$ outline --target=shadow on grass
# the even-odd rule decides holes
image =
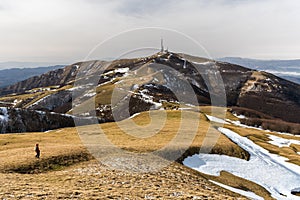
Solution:
[[[42,173],[50,171],[61,170],[65,167],[66,167],[82,162],[90,160],[94,159],[93,158],[88,152],[80,152],[76,153],[76,152],[73,154],[53,156],[52,156],[48,158],[41,158],[31,163],[24,164],[16,166],[10,168],[5,170],[5,172],[9,173],[14,172],[14,173],[27,174],[35,174]]]

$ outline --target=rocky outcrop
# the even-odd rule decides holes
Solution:
[[[43,98],[29,107],[30,109],[44,111],[51,111],[59,113],[65,113],[72,109],[72,92],[68,90],[64,90],[60,91],[57,91],[59,92],[47,96]]]
[[[32,132],[38,132],[56,129],[66,127],[74,127],[75,125],[74,121],[75,119],[78,125],[86,125],[94,123],[98,119],[79,117],[75,117],[71,115],[62,114],[50,112],[45,112],[26,109],[18,109],[0,107],[0,133],[9,133]]]
[[[0,133],[5,133],[28,132],[34,132],[45,131],[65,127],[70,127],[74,126],[74,121],[72,116],[67,115],[63,115],[55,113],[45,112],[30,110],[17,109],[5,108],[0,108]]]

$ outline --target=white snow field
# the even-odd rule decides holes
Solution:
[[[217,129],[250,154],[250,160],[248,161],[241,159],[224,155],[204,154],[197,154],[187,158],[183,162],[184,165],[199,171],[203,173],[218,176],[220,175],[220,171],[226,171],[238,176],[254,182],[262,186],[271,193],[272,197],[279,199],[300,199],[299,197],[290,193],[300,187],[300,166],[286,162],[287,159],[278,155],[269,153],[267,150],[257,145],[250,140],[226,128]]]

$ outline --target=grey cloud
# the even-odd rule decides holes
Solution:
[[[300,20],[300,2],[291,0],[282,1],[278,0],[218,0],[214,1],[204,0],[111,0],[53,0],[49,1],[31,0],[26,1],[20,0],[0,0],[0,62],[12,60],[17,61],[60,62],[67,63],[83,59],[94,46],[112,36],[128,29],[143,27],[160,27],[178,30],[191,36],[205,47],[213,57],[234,56],[261,58],[299,58],[300,46],[300,29],[298,25]],[[169,47],[175,46],[179,47],[183,44],[169,44]],[[145,38],[149,37],[145,33]]]
[[[123,0],[116,9],[116,11],[122,14],[133,16],[151,15],[158,12],[168,12],[168,7],[172,6],[173,4],[177,4],[178,0],[150,0],[152,1],[144,0]]]

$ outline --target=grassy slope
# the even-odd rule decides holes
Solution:
[[[101,195],[109,195],[108,191],[112,191],[116,195],[142,195],[152,194],[155,196],[173,195],[162,190],[177,191],[184,191],[184,194],[174,192],[174,194],[187,198],[186,194],[201,195],[208,192],[211,196],[219,194],[219,196],[226,195],[234,195],[207,182],[206,178],[220,182],[234,187],[252,191],[261,196],[267,199],[271,199],[268,192],[263,188],[251,182],[235,176],[227,172],[222,172],[219,177],[210,176],[190,170],[178,163],[174,163],[157,174],[152,174],[148,176],[147,182],[142,181],[143,179],[140,174],[125,174],[130,177],[129,184],[125,185],[131,190],[127,190],[121,185],[117,188],[112,182],[126,182],[126,178],[122,176],[115,176],[118,172],[110,170],[97,166],[95,161],[82,144],[77,132],[76,128],[66,128],[43,133],[5,134],[0,136],[0,176],[2,176],[2,187],[0,191],[0,196],[3,196],[7,190],[13,192],[10,188],[13,183],[16,190],[23,190],[28,187],[26,185],[30,180],[30,186],[38,188],[39,181],[47,184],[48,196],[68,198],[68,195],[77,195],[86,198],[92,198],[94,194]],[[108,139],[115,145],[128,151],[137,152],[145,152],[154,151],[168,144],[177,132],[182,114],[178,111],[167,111],[167,120],[160,131],[152,137],[146,138],[137,138],[125,133],[118,127],[116,123],[107,123],[99,125]],[[199,148],[202,144],[205,135],[209,129],[211,134],[219,136],[217,143],[212,150],[215,153],[230,155],[245,159],[247,159],[247,153],[218,132],[214,128],[208,129],[212,125],[219,125],[215,123],[211,124],[203,114],[199,114],[200,120],[194,120],[198,114],[194,112],[189,112],[187,116],[188,123],[186,128],[198,122],[198,128],[197,133],[191,145],[184,155],[184,157],[199,152]],[[267,132],[237,127],[232,125],[225,126],[248,138],[272,152],[290,158],[292,162],[299,164],[299,155],[294,152],[299,150],[299,145],[292,145],[291,147],[279,148],[268,143],[267,133]],[[145,112],[137,116],[133,119],[135,123],[143,127],[148,125],[151,121],[149,113]],[[199,184],[200,190],[195,190],[190,181],[181,178],[184,175],[180,173],[186,173],[193,174],[194,179],[192,183]],[[42,155],[41,159],[34,158],[34,147],[35,143],[39,143],[41,147]],[[152,111],[151,115],[160,120],[162,111]],[[211,107],[201,107],[200,110],[211,115]],[[70,183],[68,192],[60,189],[66,182]],[[277,134],[277,136],[293,139],[297,139],[297,137]],[[227,112],[225,117],[235,120],[236,118]],[[110,188],[98,186],[105,183],[102,181],[107,181]],[[134,180],[139,182],[141,187],[135,186],[131,181]],[[213,114],[219,117],[222,114],[221,109]],[[213,191],[207,191],[204,187],[216,187]],[[176,190],[175,185],[181,185],[181,190]],[[81,184],[85,188],[84,190],[76,187]],[[35,196],[36,194],[44,195],[34,189]],[[23,173],[35,173],[32,175],[27,175]],[[90,177],[93,183],[88,183]],[[140,188],[149,188],[147,191]],[[114,177],[112,179],[105,176]],[[5,180],[10,180],[10,184]],[[180,172],[176,171],[177,167]],[[177,174],[175,178],[173,174]]]
[[[89,199],[103,197],[129,197],[131,196],[143,198],[147,196],[152,197],[170,198],[177,196],[184,199],[188,198],[209,196],[215,199],[228,199],[240,196],[214,185],[206,180],[201,174],[185,167],[178,163],[174,163],[158,172],[152,173],[140,174],[121,172],[110,170],[96,164],[97,163],[82,145],[75,128],[65,128],[43,133],[6,134],[0,135],[0,182],[1,186],[0,193],[0,197],[14,198],[18,197],[29,198],[40,198],[44,196],[51,198],[72,198],[80,197],[84,199]],[[151,151],[164,145],[171,139],[178,125],[180,114],[178,111],[168,111],[168,119],[164,128],[158,135],[153,138],[136,140],[128,135],[123,134],[118,128],[115,123],[108,123],[100,125],[113,143],[125,149],[132,151],[144,152]],[[200,145],[204,134],[209,125],[205,117],[201,116],[201,126],[192,145]],[[236,148],[236,145],[232,143],[226,138],[221,136],[219,140],[220,145],[225,144],[224,149],[229,148]],[[135,118],[136,123],[143,125],[149,121],[148,114],[144,113]],[[39,142],[41,150],[41,160],[34,157],[34,144]],[[31,176],[25,173],[33,173]],[[242,152],[241,148],[238,151]]]
[[[4,97],[0,97],[0,101],[2,102],[6,102],[11,103],[15,101],[13,100],[17,100],[19,102],[14,106],[17,108],[27,108],[31,105],[43,98],[47,96],[55,93],[60,91],[72,88],[71,84],[57,89],[55,86],[51,86],[46,88],[35,88],[31,90],[47,89],[49,88],[50,90],[41,91],[37,92],[28,93],[24,94],[14,94],[8,95]]]

